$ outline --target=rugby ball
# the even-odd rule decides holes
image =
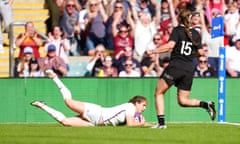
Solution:
[[[137,122],[141,122],[141,113],[136,112],[134,116],[134,118]]]

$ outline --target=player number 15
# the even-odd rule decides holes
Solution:
[[[185,56],[191,55],[192,50],[191,45],[192,47],[192,43],[190,42],[182,41],[181,52],[179,52],[183,55],[187,55]]]

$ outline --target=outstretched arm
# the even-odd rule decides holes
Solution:
[[[156,48],[152,50],[147,50],[146,53],[148,55],[154,54],[161,53],[169,51],[171,51],[174,47],[176,43],[175,41],[170,40],[169,42]]]
[[[130,116],[126,116],[126,125],[129,126],[144,126],[145,124],[145,120],[143,116],[141,114],[141,119],[140,117],[141,121],[139,123],[138,121],[133,118],[135,117],[128,115]]]

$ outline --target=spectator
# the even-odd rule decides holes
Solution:
[[[151,2],[150,0],[136,0],[136,5],[135,7],[137,12],[140,12],[149,14],[152,18],[154,17],[156,12],[155,13],[155,8]]]
[[[233,38],[236,33],[236,26],[238,22],[240,17],[236,2],[232,2],[228,4],[228,8],[225,15],[224,14],[224,18],[226,26],[226,34],[228,37],[229,45],[231,46],[235,45],[234,44]]]
[[[141,68],[142,76],[145,77],[159,77],[163,70],[164,69],[160,67],[159,60],[158,56],[160,55],[157,54],[154,54],[150,55],[144,56],[141,62]]]
[[[239,11],[240,9],[240,0],[236,0],[237,5],[238,9]]]
[[[193,28],[201,34],[201,22],[200,13],[198,12],[192,12],[191,20],[191,24]]]
[[[9,31],[9,25],[11,24],[13,15],[12,14],[12,6],[13,0],[1,0],[0,3],[0,53],[4,53],[5,52],[3,47],[3,43],[2,28],[2,19],[4,22],[4,31],[7,32]]]
[[[132,24],[129,24],[129,21],[134,24],[134,22],[131,16],[131,13],[129,12],[126,13],[129,15],[124,15],[124,14],[127,9],[126,10],[122,1],[116,1],[115,3],[110,9],[112,8],[113,10],[112,14],[108,17],[108,19],[106,23],[106,35],[107,49],[116,51],[114,49],[114,37],[116,36],[119,29],[119,26],[124,25],[131,25],[132,27]]]
[[[165,31],[160,31],[160,34],[162,32],[162,44],[164,44],[168,42],[170,35],[174,27],[172,23],[168,23],[166,26],[166,30]]]
[[[171,19],[170,8],[170,2],[169,4],[168,0],[162,0],[160,4],[161,4],[160,11],[159,10],[160,14],[160,20],[161,22],[166,20]]]
[[[207,56],[202,56],[198,57],[198,63],[195,68],[194,71],[194,77],[216,77],[217,75],[216,71],[208,64],[208,60]]]
[[[124,51],[125,48],[128,47],[132,49],[133,51],[134,47],[134,39],[132,35],[131,34],[131,28],[126,25],[123,25],[123,24],[119,26],[119,30],[117,31],[115,28],[115,24],[113,24],[113,29],[114,33],[113,31],[114,39],[114,56],[117,56],[119,52]],[[121,55],[120,56],[120,57],[124,55],[123,54]]]
[[[106,55],[106,50],[104,46],[105,45],[100,44],[96,46],[95,54],[88,64],[87,67],[88,75],[95,76],[96,76],[99,71],[99,68],[102,67],[103,67],[104,59]]]
[[[192,3],[195,9],[195,12],[198,12],[202,10],[203,10],[207,9],[205,8],[208,3],[209,5],[209,1],[203,0],[196,0],[192,1]]]
[[[68,53],[70,49],[70,45],[69,40],[65,38],[61,27],[59,26],[54,26],[51,33],[50,31],[48,34],[48,42],[45,46],[45,50],[47,51],[48,47],[48,45],[53,44],[55,45],[56,49],[56,55],[62,58],[66,64],[67,66],[68,71],[69,69],[69,64]]]
[[[86,7],[87,0],[78,0],[78,3],[81,5],[82,9],[85,9]]]
[[[95,48],[98,44],[102,44],[105,46],[106,46],[105,39],[106,33],[106,29],[105,24],[108,18],[108,15],[107,15],[103,6],[102,3],[97,0],[88,0],[87,5],[87,13],[84,18],[85,19],[86,35],[86,45],[85,54],[92,56],[95,54]]]
[[[61,77],[66,76],[67,72],[67,70],[66,65],[64,61],[61,57],[57,56],[56,51],[56,46],[52,44],[50,45],[48,45],[48,49],[47,54],[45,57],[39,59],[40,70],[43,71],[45,71],[47,69],[52,69],[57,75]]]
[[[86,4],[87,1],[85,0],[81,2],[79,0],[79,2],[82,8],[79,10],[79,17],[80,29],[84,31],[85,30],[84,17],[86,14],[87,13]]]
[[[40,67],[38,61],[36,59],[32,58],[29,65],[29,77],[43,77],[44,76],[44,72],[40,70]]]
[[[80,32],[79,14],[80,6],[77,0],[66,0],[66,2],[62,4],[61,9],[62,9],[62,13],[60,17],[60,21],[59,24],[67,38],[70,42],[70,46],[71,46],[69,53],[70,56],[76,56],[80,54],[80,47],[79,49],[80,44],[79,43],[80,39],[80,35],[81,31]]]
[[[103,67],[99,68],[99,71],[97,75],[95,76],[100,77],[118,77],[118,72],[117,68],[113,67],[112,64],[113,64],[112,57],[110,56],[106,56],[104,59]]]
[[[240,37],[240,19],[239,19],[235,27],[235,35],[234,35],[232,40],[233,40],[234,43],[236,39]],[[239,4],[240,2],[240,0],[239,0]],[[240,12],[240,9],[239,10]]]
[[[160,21],[160,29],[164,34],[168,29],[168,25],[170,24],[174,26],[177,26],[177,21],[174,9],[172,0],[162,0],[161,3],[157,4],[157,8],[156,6],[157,12],[156,16]],[[159,23],[158,21],[157,23]],[[158,6],[159,5],[161,6]]]
[[[175,11],[177,15],[183,10],[186,10],[195,11],[196,8],[194,6],[191,1],[192,0],[178,0],[178,3],[176,8]]]
[[[240,56],[239,58],[240,54],[240,39],[237,39],[235,42],[235,46],[230,47],[226,47],[226,68],[227,74],[231,77],[240,77]]]
[[[30,69],[29,67],[31,59],[35,58],[33,56],[33,49],[30,47],[26,47],[23,52],[24,53],[23,57],[22,57],[17,65],[17,76],[20,77],[29,77],[29,69]]]
[[[208,62],[214,70],[217,70],[218,68],[218,62],[219,52],[219,48],[222,44],[222,38],[220,37],[212,38],[211,33],[212,28],[211,25],[206,25],[206,23],[204,17],[203,11],[200,11],[201,23],[202,23],[201,26],[202,32],[201,30],[202,43],[204,48],[207,49],[207,53],[206,54],[208,58]]]
[[[141,76],[139,71],[134,70],[134,66],[133,68],[134,64],[133,62],[130,58],[129,60],[126,60],[124,64],[125,69],[119,73],[119,77],[140,77]]]
[[[164,37],[162,36],[161,35],[159,31],[158,33],[156,33],[153,37],[153,39],[149,46],[148,45],[148,50],[152,50],[158,47],[163,44],[163,41],[161,37]],[[164,53],[160,53],[158,57],[160,60],[165,59],[163,58],[170,57],[171,56],[171,52],[162,52]],[[170,23],[169,23],[169,24],[173,25]]]
[[[142,57],[144,53],[147,48],[147,45],[152,41],[153,35],[157,32],[156,25],[155,21],[152,21],[150,14],[144,13],[139,18],[135,16],[136,21],[136,25],[134,31],[135,31],[134,36],[135,43],[134,44],[135,48],[134,49],[134,55]]]
[[[121,10],[119,9],[123,9],[123,17],[125,20],[126,16],[127,18],[128,12],[131,8],[130,9],[130,4],[128,0],[111,0],[109,5],[108,14],[111,15],[115,12]],[[119,3],[122,7],[123,5],[123,8],[119,7]]]
[[[33,51],[33,54],[36,59],[40,58],[40,54],[39,51],[40,45],[41,47],[43,43],[43,39],[35,30],[34,25],[32,21],[27,21],[25,25],[25,31],[24,33],[20,33],[17,37],[15,42],[16,46],[20,48],[19,58],[21,59],[23,57],[24,53],[24,49],[29,46],[32,47]]]
[[[205,2],[209,2],[208,5],[211,13],[212,13],[214,9],[220,11],[224,11],[225,3],[227,1],[221,0],[210,0]]]
[[[152,40],[147,47],[148,50],[150,50],[154,49],[162,44],[162,37],[161,39],[162,36],[160,32],[159,32],[155,34],[154,35]]]
[[[222,0],[194,0],[192,3],[193,3],[195,10],[194,12],[200,13],[201,11],[204,13],[202,13],[204,17],[205,21],[205,22],[206,25],[210,25],[211,23],[212,18],[211,13],[213,9],[209,8],[211,7],[210,4],[211,3],[214,1],[216,2],[218,1],[218,2]],[[217,10],[219,9],[213,8]],[[200,24],[201,26],[201,23]]]
[[[80,44],[79,42],[81,50],[80,52],[80,55],[84,55],[84,51],[86,44],[86,31],[85,22],[84,18],[87,12],[86,6],[86,2],[88,1],[85,0],[79,0],[80,5],[81,3],[82,8],[79,12],[79,21],[81,34],[80,32]]]
[[[119,52],[115,57],[114,62],[114,66],[116,66],[118,70],[118,72],[120,72],[124,70],[125,68],[125,61],[127,60],[131,60],[133,61],[133,65],[132,67],[135,71],[139,71],[140,73],[141,66],[139,62],[136,58],[133,57],[133,52],[132,48],[128,47],[125,47],[125,49]],[[124,56],[120,57],[123,53]]]

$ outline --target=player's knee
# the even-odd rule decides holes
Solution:
[[[186,107],[187,105],[187,99],[183,98],[179,98],[181,99],[178,99],[178,104],[183,107]]]
[[[72,99],[65,99],[64,101],[67,106],[70,107],[72,106]]]

